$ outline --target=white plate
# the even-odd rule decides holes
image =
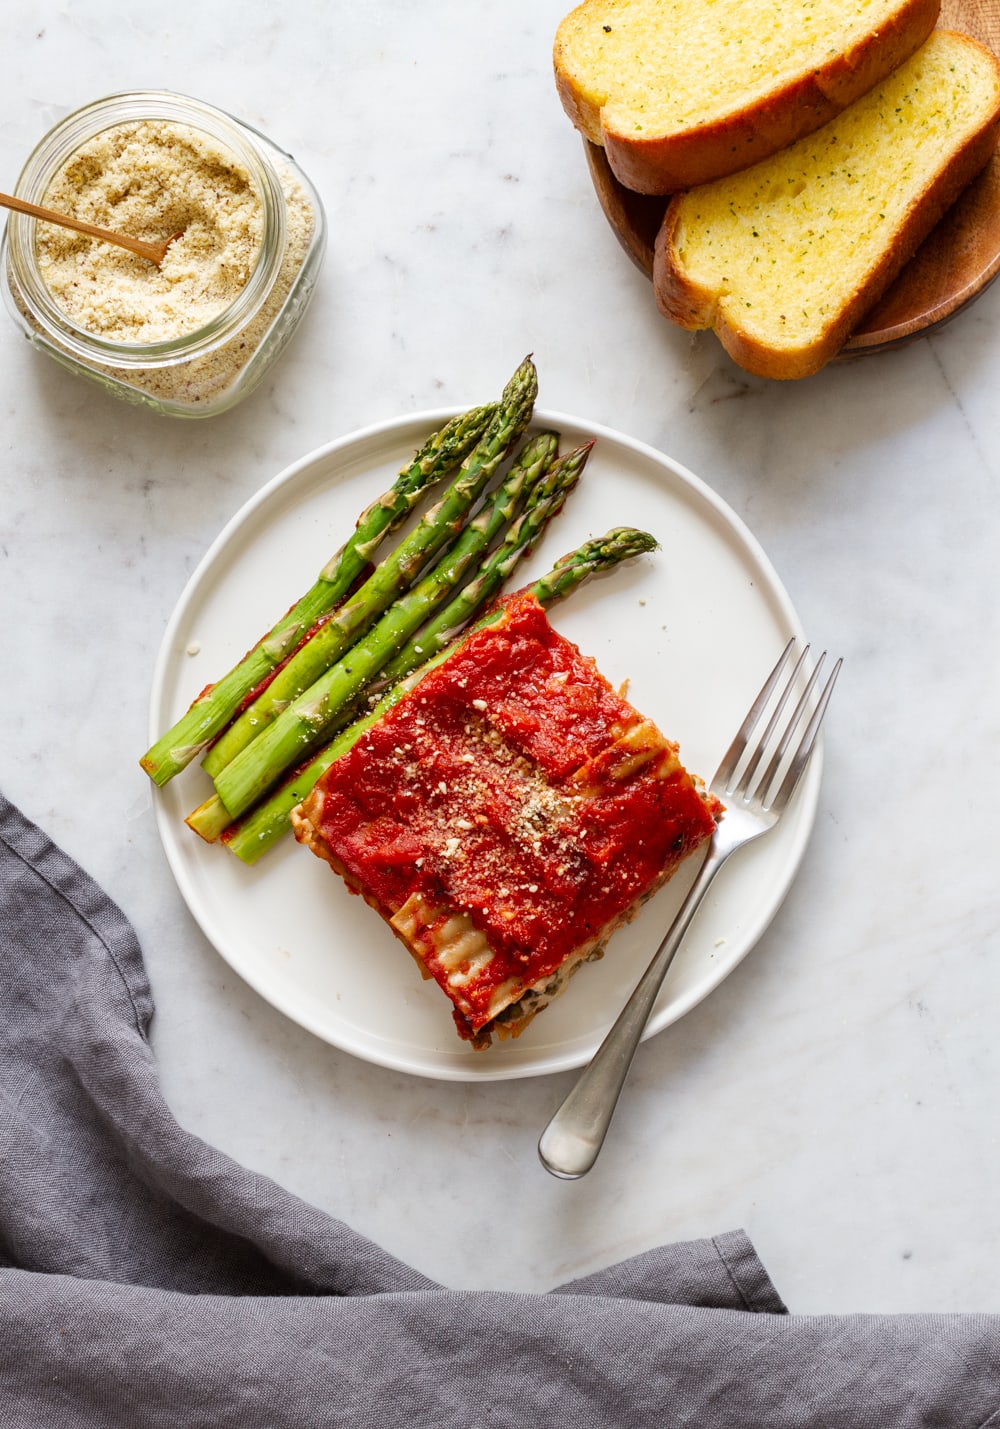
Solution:
[[[547,1073],[582,1065],[589,1059],[662,935],[694,873],[686,868],[612,942],[603,960],[586,968],[520,1038],[476,1054],[454,1032],[449,1004],[435,984],[422,980],[411,958],[374,913],[349,893],[323,863],[289,839],[251,868],[190,832],[182,818],[212,790],[206,775],[194,765],[155,795],[159,830],[170,866],[194,918],[227,962],[270,1003],[308,1030],[359,1057],[414,1074],[453,1080],[492,1080]],[[622,523],[640,526],[655,534],[663,548],[584,586],[551,612],[554,625],[588,652],[615,686],[627,678],[629,698],[679,744],[686,767],[709,779],[741,718],[789,635],[802,633],[789,598],[761,548],[734,513],[700,480],[653,449],[612,431],[562,414],[537,411],[534,425],[559,429],[565,450],[592,437],[599,439],[578,488],[515,582],[532,580],[578,542]],[[368,501],[386,488],[426,435],[454,413],[451,409],[401,418],[337,440],[293,465],[263,488],[227,525],[193,575],[171,617],[157,662],[151,701],[151,741],[176,720],[206,683],[222,674],[293,602],[345,537]],[[788,815],[775,832],[737,855],[714,885],[670,972],[645,1035],[652,1035],[682,1016],[727,976],[765,930],[792,881],[813,822],[822,770],[817,756]]]

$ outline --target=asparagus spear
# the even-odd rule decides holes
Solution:
[[[396,685],[390,688],[367,714],[353,723],[246,815],[221,831],[223,845],[247,864],[253,864],[289,831],[291,810],[309,794],[318,779],[335,760],[348,752],[367,730],[387,713],[428,671],[446,659],[451,647],[441,650]],[[549,572],[528,588],[547,608],[566,597],[588,577],[656,547],[656,540],[647,533],[630,528],[617,528],[560,559]],[[478,629],[498,618],[502,607],[487,613],[474,627]]]
[[[364,569],[380,542],[403,522],[426,489],[458,465],[479,440],[496,413],[496,404],[487,404],[453,418],[419,449],[410,464],[402,468],[393,486],[363,511],[350,538],[324,567],[312,587],[220,681],[208,687],[177,722],[144,755],[139,763],[160,787],[182,770],[231,719],[243,699],[269,674],[312,626],[342,600]]]
[[[562,457],[551,468],[543,480],[535,482],[529,493],[525,512],[511,526],[503,541],[491,555],[478,575],[455,595],[453,599],[424,625],[378,672],[378,685],[384,687],[410,671],[451,640],[503,585],[516,565],[533,547],[543,529],[565,500],[582,471],[593,445],[591,441]],[[210,841],[217,837],[228,820],[220,801],[209,799],[186,820],[195,831]],[[488,534],[488,545],[500,524],[494,520],[494,531]],[[434,609],[428,600],[425,604],[427,614]]]
[[[551,494],[562,471],[581,472],[595,442],[590,441],[561,458],[544,481],[533,492],[526,511],[511,528],[505,540],[486,563],[480,573],[418,631],[381,670],[379,680],[382,685],[392,683],[406,675],[451,643],[479,610],[483,608],[502,587],[523,555],[532,548],[549,516],[544,509],[545,499]],[[563,500],[571,488],[565,487]]]
[[[558,434],[544,431],[526,444],[489,503],[466,526],[434,568],[385,612],[379,621],[323,676],[324,698],[324,731],[334,726],[341,711],[349,710],[362,690],[378,672],[385,662],[466,577],[467,573],[523,503],[531,501],[539,485],[544,485],[547,500],[532,505],[531,514],[538,513],[531,530],[538,533],[578,479],[579,468],[558,463],[556,479],[548,475],[557,449]],[[196,833],[211,842],[232,819],[221,799],[216,796],[204,802],[185,820]],[[270,783],[281,777],[288,765],[277,762]],[[530,538],[526,532],[521,546]],[[315,697],[316,685],[309,694]]]
[[[325,738],[347,705],[353,701],[391,653],[419,628],[430,608],[446,594],[437,582],[432,600],[419,588],[412,596],[398,600],[379,627],[370,632],[283,711],[265,732],[220,772],[215,781],[216,792],[233,818],[243,813],[309,751]],[[547,499],[547,514],[563,503],[561,491]]]
[[[249,747],[277,718],[284,718],[289,701],[301,697],[364,634],[387,607],[405,591],[428,559],[437,552],[456,531],[529,420],[537,388],[535,368],[529,357],[521,364],[506,387],[494,418],[440,501],[425,513],[415,528],[378,567],[361,588],[296,652],[257,700],[207,752],[202,766],[217,781],[225,781],[218,791],[228,805],[223,786],[234,800],[244,771],[255,768],[255,761],[249,754]],[[225,772],[242,757],[242,761],[234,773]]]
[[[420,627],[419,636],[411,638],[391,661],[392,679],[386,676],[387,665],[372,671],[378,674],[380,688],[423,664],[429,652],[442,649],[497,591],[520,560],[528,554],[579,479],[594,442],[588,442],[560,459],[530,491],[525,512],[514,522],[477,577],[460,589],[438,618]],[[356,714],[359,692],[372,680],[363,650],[372,642],[386,651],[398,645],[402,628],[413,629],[417,606],[424,606],[423,615],[433,608],[433,600],[444,596],[436,571],[420,583],[424,590],[414,590],[408,611],[391,607],[367,638],[350,652],[350,670],[359,669],[360,681],[352,694],[353,680],[340,682],[339,710],[331,710],[326,734],[345,724]],[[217,793],[187,815],[186,824],[210,844],[230,825],[231,815]],[[500,488],[495,504],[511,509]],[[497,524],[495,518],[485,529],[489,541]],[[455,559],[453,550],[438,569]],[[528,446],[520,461],[531,451]],[[476,522],[487,522],[481,515]]]

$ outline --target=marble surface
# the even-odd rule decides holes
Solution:
[[[766,384],[735,369],[710,335],[685,335],[657,317],[646,282],[622,255],[592,196],[579,142],[554,97],[549,58],[558,0],[519,0],[491,9],[450,0],[287,6],[174,3],[167,10],[83,0],[65,6],[13,0],[0,13],[6,79],[0,136],[5,188],[40,135],[66,110],[116,89],[169,86],[231,108],[295,154],[324,197],[332,231],[320,290],[301,331],[263,388],[233,412],[201,423],[163,419],[112,400],[33,351],[6,317],[0,324],[0,554],[2,565],[0,780],[6,793],[107,887],[140,931],[156,999],[154,1039],[168,1098],[182,1124],[350,1223],[445,1285],[540,1289],[656,1243],[745,1225],[795,1311],[998,1309],[1000,904],[995,809],[1000,801],[997,552],[1000,529],[1000,286],[938,333],[893,353],[836,366],[799,385]],[[747,523],[772,558],[812,638],[846,657],[830,721],[818,819],[799,877],[766,935],[728,981],[678,1024],[642,1046],[604,1157],[585,1181],[560,1184],[539,1168],[535,1140],[572,1074],[473,1086],[416,1079],[361,1062],[297,1029],[235,977],[193,924],[168,872],[154,825],[152,790],[135,761],[145,745],[150,678],[164,626],[187,578],[228,517],[278,470],[331,438],[397,414],[489,397],[527,349],[536,353],[543,406],[600,421],[660,448],[701,475]]]

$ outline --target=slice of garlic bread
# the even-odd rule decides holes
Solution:
[[[735,362],[754,374],[783,380],[814,374],[836,354],[945,211],[986,164],[995,147],[1000,116],[1000,64],[990,52],[969,37],[938,29],[917,53],[876,88],[819,131],[744,172],[674,197],[668,206],[655,245],[654,290],[663,315],[687,329],[713,328]]]
[[[741,170],[821,126],[908,58],[927,38],[938,17],[940,0],[585,0],[559,24],[553,54],[556,84],[565,110],[586,139],[604,146],[611,170],[625,187],[647,194],[665,194]]]

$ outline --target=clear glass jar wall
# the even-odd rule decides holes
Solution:
[[[260,202],[260,243],[254,268],[232,301],[194,330],[152,342],[123,340],[91,329],[69,315],[47,285],[39,261],[36,219],[10,213],[0,253],[7,307],[30,341],[65,367],[98,382],[113,394],[173,416],[202,417],[225,411],[252,391],[274,362],[297,327],[313,292],[325,245],[326,229],[322,205],[311,183],[292,158],[251,127],[196,99],[155,90],[109,96],[70,114],[44,137],[27,160],[14,190],[17,196],[43,205],[54,179],[82,148],[104,132],[130,125],[177,125],[205,136],[245,174]]]

